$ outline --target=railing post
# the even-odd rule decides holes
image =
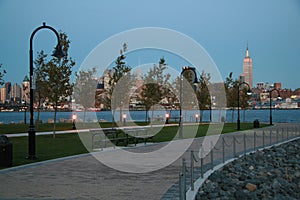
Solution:
[[[256,132],[254,132],[254,152],[256,149]]]
[[[265,146],[265,134],[264,129],[262,134],[263,136],[262,140],[263,144],[263,149]]]
[[[183,192],[182,190],[183,196],[183,200],[187,199],[186,198],[186,161],[183,157],[182,162],[182,166],[183,164],[182,171],[183,176],[182,179],[183,179],[182,181],[183,185],[182,188]]]
[[[246,154],[246,136],[245,132],[243,136],[244,150],[244,157]],[[246,158],[246,157],[245,156],[245,158]]]
[[[284,128],[282,128],[282,137],[281,141],[285,140],[284,139]]]
[[[191,191],[194,191],[194,154],[193,150],[191,150],[191,154],[190,159],[191,159],[190,164],[190,172],[191,176],[190,174],[191,179],[190,183],[191,181]]]
[[[203,177],[203,148],[201,144],[199,151],[200,156],[199,154],[200,160],[200,175],[202,179]]]
[[[287,126],[287,141],[289,138],[289,128]]]
[[[212,142],[211,143],[211,170],[213,170],[213,166],[214,168],[213,164],[214,154],[213,156],[214,152],[213,154],[214,148]]]
[[[183,200],[183,193],[182,190],[183,192],[182,187],[182,178],[183,174],[181,173],[179,173],[179,199],[182,200]]]
[[[222,139],[222,162],[225,163],[225,140],[223,136]]]
[[[236,155],[236,139],[234,135],[233,137],[233,157],[237,156]]]
[[[270,128],[269,141],[270,146],[272,142],[272,130]]]
[[[276,132],[276,143],[278,143],[279,137],[279,132],[277,127]]]

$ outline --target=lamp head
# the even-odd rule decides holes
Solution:
[[[66,56],[62,49],[62,46],[59,44],[58,43],[52,55],[53,56],[59,59]]]
[[[252,91],[249,89],[248,88],[247,95],[251,96],[249,95],[252,95]]]

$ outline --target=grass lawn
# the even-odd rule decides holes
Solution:
[[[28,151],[28,137],[13,137],[8,139],[13,143],[13,166],[16,166],[36,162],[52,159],[74,155],[82,154],[88,152],[82,143],[77,133],[71,133],[67,134],[57,134],[55,138],[51,135],[36,136],[36,152],[38,159],[33,161],[31,160],[27,160],[26,158]],[[178,130],[178,126],[164,126],[153,138],[153,142],[161,142],[168,141],[172,140],[175,136]],[[18,125],[6,125],[5,133],[7,131],[10,133],[23,132],[27,132],[28,126],[22,128],[26,128],[26,131],[19,127],[19,123]],[[222,133],[227,133],[236,131],[236,123],[226,123],[224,125]],[[208,124],[201,124],[198,129],[196,137],[200,137],[205,135],[208,129]],[[241,130],[245,130],[254,128],[252,123],[241,123]],[[68,130],[71,124],[65,123],[67,124],[58,124],[57,128],[58,126],[63,130]],[[190,126],[184,126],[184,132],[189,132],[189,129],[193,129],[196,130],[196,125]],[[50,131],[52,126],[40,126],[41,130]],[[190,137],[188,135],[184,135],[184,138]],[[263,127],[268,125],[261,124],[262,128]],[[0,125],[2,131],[4,125]],[[111,127],[111,123],[110,125],[109,124],[106,126]]]
[[[87,153],[87,151],[81,142],[81,141],[77,134],[58,134],[55,138],[51,135],[36,136],[36,152],[38,159],[33,161],[25,158],[28,154],[28,137],[14,137],[8,139],[12,142],[13,146],[13,166],[16,166],[26,164],[58,158],[85,153]]]
[[[3,134],[22,133],[27,133],[29,128],[29,124],[1,124],[0,127],[0,135],[1,133]],[[51,131],[53,130],[53,124],[51,123],[44,123],[42,124],[36,124],[35,128],[36,132],[40,132]],[[60,131],[73,129],[72,128],[72,123],[57,123],[56,126],[56,131]]]

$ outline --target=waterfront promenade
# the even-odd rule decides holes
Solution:
[[[177,186],[173,191],[174,194],[165,195],[178,181],[178,175],[181,169],[181,157],[189,158],[191,152],[187,151],[178,159],[170,165],[162,169],[153,172],[138,174],[121,172],[110,168],[101,163],[89,154],[75,156],[49,161],[2,170],[0,170],[0,199],[113,199],[117,200],[132,199],[167,199],[175,199],[178,197]],[[282,130],[299,128],[298,124],[276,124],[275,127],[269,127],[255,130],[256,132],[263,131],[268,131],[272,129]],[[161,143],[159,144],[153,144],[131,148],[129,150],[138,152],[145,151],[153,151],[160,148],[166,144]],[[251,135],[253,130],[248,131],[225,134],[221,136],[230,141],[234,135],[238,140],[242,141],[244,133]],[[204,138],[196,138],[189,149],[197,151]],[[247,144],[247,149],[252,150],[254,141],[249,140]],[[244,151],[243,145],[236,145],[237,153]],[[232,148],[225,151],[226,156],[232,156]],[[262,137],[257,137],[256,143],[258,145],[262,144]],[[215,153],[215,159],[221,159],[221,153]],[[271,143],[276,140],[275,132],[271,136]],[[220,140],[216,145],[219,149],[221,146]],[[209,163],[209,159],[205,159],[205,163]]]

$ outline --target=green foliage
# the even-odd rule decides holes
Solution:
[[[125,42],[123,45],[123,50],[120,50],[120,54],[117,58],[112,73],[109,74],[109,88],[106,88],[105,91],[106,95],[106,99],[104,99],[107,108],[114,109],[117,107],[120,107],[122,103],[130,101],[129,100],[129,93],[131,82],[132,84],[131,79],[132,77],[130,73],[131,69],[132,68],[125,63],[126,56],[122,53],[127,51],[127,45]],[[118,95],[113,98],[113,94]],[[115,90],[115,89],[117,85],[117,90]]]
[[[238,80],[233,80],[232,75],[231,73],[230,76],[226,78],[226,80],[224,84],[226,93],[227,101],[227,107],[234,109],[237,105],[237,100],[238,88],[238,84],[239,84]]]
[[[62,50],[66,56],[62,58],[58,58],[54,57],[49,61],[46,60],[47,55],[42,51],[39,53],[38,57],[35,62],[36,66],[36,81],[38,85],[39,98],[45,98],[48,102],[48,103],[53,105],[54,109],[54,138],[55,136],[56,118],[56,114],[58,106],[63,102],[65,102],[67,97],[71,96],[73,89],[73,84],[70,83],[70,78],[72,71],[72,67],[76,64],[71,57],[68,57],[68,53],[70,41],[65,33],[61,32],[59,33],[60,43],[61,47],[62,45]]]
[[[203,70],[200,76],[197,92],[197,96],[199,107],[200,110],[204,110],[208,109],[211,105],[211,101],[209,91],[208,86],[210,83],[210,79],[211,77],[209,73],[207,75]]]
[[[201,113],[200,116],[200,122],[202,122],[203,111],[208,109],[211,108],[211,99],[208,86],[210,83],[210,79],[211,77],[209,73],[204,73],[206,72],[202,71],[201,75],[200,75],[198,87],[196,91],[196,94],[198,102],[198,106]]]
[[[139,99],[145,106],[146,111],[146,115],[152,105],[159,104],[161,100],[170,96],[171,92],[171,85],[169,81],[171,75],[169,74],[164,74],[164,72],[167,68],[165,61],[166,60],[162,57],[160,60],[158,65],[154,65],[148,72],[144,77],[144,83],[141,90]],[[148,119],[148,116],[145,118]]]
[[[0,65],[0,85],[3,85],[4,83],[3,77],[5,76],[6,72],[6,70],[1,71],[3,70],[1,70],[2,66],[1,62]]]
[[[95,72],[96,74],[96,70],[94,67],[92,70],[84,71],[83,70],[78,73],[76,73],[76,79],[74,87],[74,96],[76,103],[81,104],[85,109],[90,108],[95,106],[95,99],[97,83],[97,79],[94,76]]]
[[[226,93],[227,101],[227,107],[232,109],[232,120],[233,122],[234,114],[234,110],[238,105],[238,94],[239,96],[239,104],[241,108],[245,109],[249,107],[249,106],[248,102],[251,97],[252,96],[247,95],[248,88],[243,85],[244,84],[240,85],[240,81],[236,79],[237,80],[233,80],[232,76],[232,72],[226,79],[225,83],[224,84]]]

